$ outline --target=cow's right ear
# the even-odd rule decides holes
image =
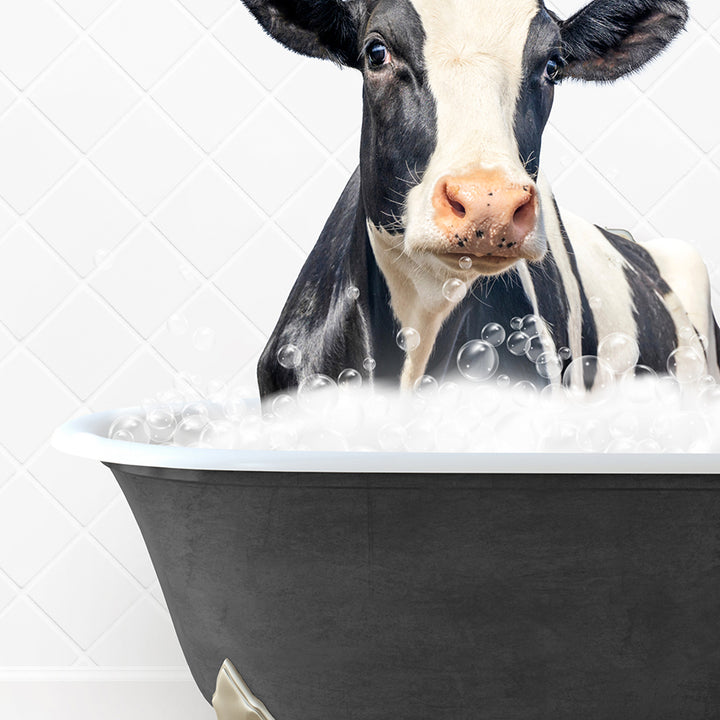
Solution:
[[[638,69],[660,53],[684,27],[688,17],[688,9],[685,0],[595,0],[565,21],[559,21],[563,53],[566,63],[560,72],[560,77],[573,77],[578,79],[609,82]]]
[[[304,55],[332,60],[338,63],[357,68],[361,67],[358,38],[359,26],[365,10],[364,0],[242,0],[268,33],[288,48]]]

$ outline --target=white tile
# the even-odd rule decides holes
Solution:
[[[231,388],[238,390],[243,397],[254,399],[259,401],[259,392],[257,382],[257,366],[261,352],[259,352],[250,358],[238,373],[228,383]]]
[[[697,91],[698,83],[710,88],[716,80],[715,69],[720,63],[720,47],[714,42],[705,38],[699,44],[678,60],[653,90],[649,97],[664,111],[666,115],[706,152],[714,148],[720,141],[720,100],[716,92],[706,92],[700,97]],[[688,76],[699,75],[694,82],[688,83]]]
[[[179,0],[204,26],[208,27],[214,23],[221,15],[229,10],[232,6],[236,4],[236,0]]]
[[[227,15],[213,33],[219,40],[250,72],[256,79],[269,89],[273,89],[304,61],[302,57],[290,51],[269,36],[251,14],[243,5],[236,3],[236,9]]]
[[[717,199],[717,189],[720,185],[720,171],[708,163],[703,163],[684,178],[665,195],[662,200],[650,214],[648,218],[655,227],[662,229],[663,236],[682,239],[695,243],[715,244],[720,242],[720,230],[717,225],[714,215]]]
[[[20,598],[7,609],[0,617],[0,667],[66,667],[72,665],[79,655],[67,638],[50,619],[29,601]]]
[[[46,196],[28,218],[30,223],[80,275],[85,276],[95,269],[101,254],[110,252],[129,232],[139,220],[137,211],[94,167],[83,161]]]
[[[360,150],[361,134],[359,130],[354,132],[341,149],[337,152],[336,157],[347,170],[352,173],[359,165]]]
[[[138,526],[125,498],[121,495],[112,504],[93,524],[91,528],[92,534],[143,586],[147,587],[157,580],[155,572]]]
[[[30,476],[23,472],[0,490],[0,568],[18,585],[23,586],[58,555],[76,534],[75,526],[62,509],[37,488]]]
[[[207,151],[213,150],[258,104],[264,96],[239,67],[236,61],[229,59],[227,53],[222,51],[211,40],[205,40],[190,52],[154,90],[152,94],[180,126]]]
[[[29,593],[33,600],[85,650],[105,632],[137,598],[140,592],[135,585],[126,578],[125,573],[102,551],[97,548],[94,541],[81,537],[57,559],[30,588]]]
[[[4,202],[0,201],[0,239],[4,236],[7,231],[17,222],[19,217],[17,213],[13,210]]]
[[[0,488],[17,472],[18,466],[16,462],[10,458],[10,456],[3,452],[0,452]]]
[[[1,323],[0,325],[0,361],[3,359],[15,348],[17,341]]]
[[[585,162],[581,162],[554,184],[553,188],[557,201],[561,208],[565,208],[591,222],[606,227],[629,228],[637,222],[640,216],[616,191],[610,182]]]
[[[28,466],[29,473],[49,492],[83,525],[88,525],[120,492],[119,488],[108,468],[95,461],[66,454],[47,446]]]
[[[0,120],[0,155],[3,159],[0,169],[0,195],[19,213],[25,212],[67,171],[77,158],[76,153],[68,147],[67,142],[39,113],[26,102],[18,102]]]
[[[22,0],[22,2],[5,1],[0,8],[0,70],[14,83],[23,90],[76,36],[76,31],[72,24],[54,4],[45,0]]]
[[[43,444],[47,442],[54,429],[73,413],[80,403],[28,351],[21,350],[9,356],[0,366],[0,396],[3,400],[4,411],[0,416],[0,442],[17,460],[24,461]]]
[[[293,285],[305,260],[304,254],[275,227],[270,224],[253,240],[221,271],[216,280],[216,284],[239,308],[243,308],[246,314],[260,330],[269,336],[273,329]],[[267,268],[270,257],[272,268]]]
[[[197,39],[199,31],[195,23],[170,0],[122,0],[98,21],[91,33],[98,43],[146,90],[161,77]]]
[[[336,204],[349,178],[348,172],[339,170],[335,164],[328,164],[313,175],[278,213],[276,221],[284,231],[308,253],[314,246],[332,210]],[[275,263],[274,252],[270,261]]]
[[[274,213],[295,192],[311,178],[323,163],[327,155],[298,127],[298,123],[286,113],[273,104],[267,104],[251,117],[220,151],[217,156],[217,161],[254,200],[268,213]]]
[[[0,77],[0,115],[7,110],[12,103],[18,98],[18,93],[16,89],[10,85],[10,84],[4,77]]]
[[[54,0],[79,24],[85,28],[91,24],[97,17],[109,7],[113,0]]]
[[[116,626],[91,649],[90,656],[99,664],[105,666],[123,667],[127,666],[156,667],[185,667],[186,663],[169,616],[165,613],[150,598],[145,598],[134,606]]]
[[[33,90],[30,98],[50,119],[64,133],[82,150],[86,151],[102,137],[139,98],[140,94],[136,87],[118,67],[99,48],[84,39],[72,47],[43,77]]]
[[[259,212],[232,181],[214,165],[206,165],[165,205],[159,209],[154,223],[175,246],[186,257],[207,277],[216,271],[259,230],[265,216]]]
[[[720,18],[720,6],[713,0],[693,0],[690,4],[691,17],[705,28],[709,28],[712,24]]]
[[[360,127],[362,112],[362,75],[353,69],[342,68],[330,62],[315,62],[303,65],[299,72],[295,74],[292,81],[283,85],[277,92],[277,98],[299,121],[308,130],[329,150],[334,151]],[[326,102],[325,98],[333,98],[331,103]]]
[[[77,395],[84,401],[117,369],[138,346],[138,339],[117,316],[115,312],[107,308],[97,296],[83,288],[32,338],[28,347]]]
[[[90,158],[111,181],[144,213],[151,211],[192,169],[200,160],[200,155],[172,124],[165,118],[146,100],[107,137],[92,152]]]
[[[5,609],[16,596],[16,591],[15,586],[10,583],[1,573],[0,575],[0,614]],[[2,624],[0,620],[0,625]]]
[[[580,156],[579,151],[550,123],[546,127],[542,140],[540,159],[540,170],[547,178],[551,184],[567,171]]]
[[[160,237],[157,232],[149,227],[142,227],[113,255],[111,264],[93,276],[91,283],[120,314],[139,332],[146,337],[162,324],[189,295],[197,285],[197,279],[183,275],[178,254],[172,250],[165,239]]]
[[[189,332],[176,336],[164,327],[153,340],[153,344],[178,371],[186,371],[198,375],[206,381],[213,380],[227,381],[255,354],[265,345],[265,339],[230,302],[219,296],[218,292],[207,288],[199,292],[183,311],[189,325]],[[194,341],[197,332],[205,328],[209,329],[215,338],[209,350],[199,349]]]
[[[43,243],[19,225],[0,242],[0,319],[17,337],[23,337],[33,329],[64,298],[69,294],[74,285],[74,277],[65,264],[48,250]]]
[[[591,83],[565,83],[557,88],[551,117],[553,124],[564,137],[580,150],[586,149],[614,122],[627,111],[640,96],[638,89],[630,80],[622,79],[611,85],[603,85]]]
[[[617,190],[642,213],[647,212],[697,162],[699,155],[693,144],[674,127],[656,108],[645,101],[642,101],[623,117],[623,122],[616,126],[597,144],[587,154],[588,159],[602,174],[613,182]]]
[[[90,403],[93,410],[98,411],[110,409],[141,405],[145,398],[154,397],[157,393],[172,389],[174,374],[150,349],[146,347],[119,371],[92,399]]]

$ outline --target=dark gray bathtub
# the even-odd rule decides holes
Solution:
[[[592,720],[689,720],[720,717],[720,486],[718,456],[480,456],[327,454],[324,462],[312,453],[277,453],[275,471],[257,454],[222,456],[232,469],[202,469],[203,464],[217,468],[223,451],[195,450],[192,470],[169,466],[182,462],[160,451],[154,468],[149,453],[171,448],[140,448],[141,463],[127,462],[134,447],[92,435],[107,419],[77,421],[56,443],[66,450],[103,459],[115,475],[135,515],[150,552],[189,666],[204,696],[210,700],[221,663],[227,656],[277,720]],[[645,466],[653,474],[629,474]],[[567,472],[574,463],[583,474]]]

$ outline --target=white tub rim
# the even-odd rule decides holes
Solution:
[[[645,474],[720,475],[720,453],[668,453],[624,454],[537,452],[497,453],[388,452],[237,450],[190,448],[146,444],[109,439],[106,434],[111,422],[121,414],[141,414],[143,409],[135,407],[109,410],[77,417],[66,422],[54,432],[51,442],[54,448],[71,455],[119,465],[196,470],[322,473],[376,473],[491,474]]]

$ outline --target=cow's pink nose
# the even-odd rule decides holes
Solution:
[[[504,257],[521,256],[520,248],[531,232],[535,229],[537,218],[536,186],[530,180],[525,184],[510,181],[504,174],[497,171],[477,171],[471,174],[460,176],[446,176],[437,183],[433,197],[436,224],[448,241],[447,252],[469,253],[480,256],[489,255]]]

